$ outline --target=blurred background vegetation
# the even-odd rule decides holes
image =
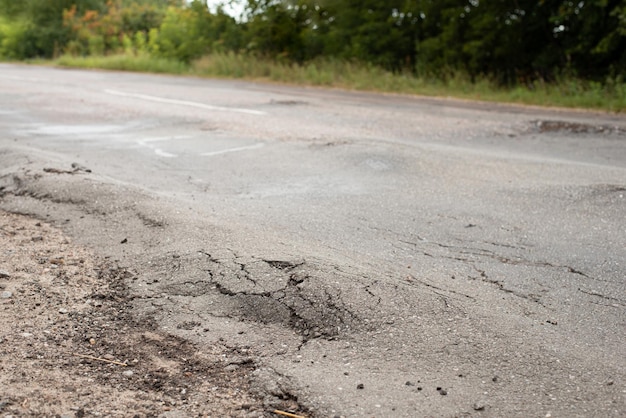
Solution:
[[[626,1],[622,0],[309,0],[235,0],[236,6],[209,7],[205,1],[163,0],[0,0],[0,58],[6,60],[53,59],[64,65],[267,79],[271,80],[423,94],[448,94],[465,97],[570,106],[598,107],[613,110],[626,110]],[[224,10],[241,10],[234,16]]]

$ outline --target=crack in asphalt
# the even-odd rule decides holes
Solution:
[[[251,262],[246,262],[233,254],[233,258],[221,259],[206,251],[201,251],[209,264],[203,270],[208,276],[208,281],[214,290],[221,295],[235,299],[239,305],[240,314],[245,318],[264,323],[280,323],[294,330],[306,341],[313,338],[332,338],[345,331],[359,327],[362,320],[344,304],[341,289],[314,286],[307,282],[314,279],[306,270],[307,263],[303,261],[295,262],[275,259],[253,258]],[[279,286],[270,289],[264,288],[264,281],[281,282]],[[247,282],[253,284],[253,289],[241,288],[242,283]]]
[[[505,284],[500,281],[495,279],[491,279],[487,274],[485,270],[480,269],[474,265],[471,266],[480,274],[479,279],[483,282],[490,284],[495,285],[497,289],[504,292],[512,295],[538,304],[547,309],[547,307],[540,299],[537,295],[531,294],[527,294],[511,289],[505,287]]]
[[[545,307],[547,306],[541,301],[541,296],[531,293],[528,294],[508,288],[503,281],[494,279],[489,277],[486,270],[478,268],[476,264],[480,258],[485,258],[493,260],[505,265],[522,266],[563,270],[567,273],[577,275],[586,279],[601,282],[606,282],[608,281],[594,277],[578,269],[571,266],[553,263],[546,261],[539,261],[529,260],[522,257],[516,258],[512,258],[488,249],[467,247],[444,244],[430,241],[418,236],[421,243],[405,240],[399,240],[399,242],[412,246],[414,251],[418,251],[423,255],[430,258],[446,259],[455,261],[470,265],[475,270],[479,273],[479,277],[470,277],[470,279],[477,279],[495,286],[498,290],[530,301]],[[433,254],[423,249],[423,245],[429,245],[445,249],[454,253],[452,255],[444,254]],[[523,249],[525,248],[504,244],[500,244],[493,242],[481,241],[484,243],[505,248],[518,249]],[[433,287],[443,291],[450,292],[450,290],[438,288],[422,281],[419,282],[428,287]],[[412,280],[417,280],[413,276]]]
[[[592,296],[598,297],[606,300],[616,302],[624,306],[626,306],[626,301],[625,301],[621,299],[612,297],[593,291],[588,291],[578,287],[578,291],[585,294]],[[608,305],[611,306],[613,305]]]
[[[439,292],[445,292],[450,293],[461,296],[467,299],[476,300],[475,298],[467,294],[450,289],[444,289],[440,287],[434,285],[423,280],[417,279],[414,275],[409,274],[407,278],[407,282],[408,282],[410,286],[413,281],[419,284],[428,288],[433,289],[433,293],[445,298],[449,297],[448,295],[444,295]]]

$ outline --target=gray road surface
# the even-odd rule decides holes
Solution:
[[[107,72],[65,70],[2,64],[0,72],[0,207],[45,217],[60,224],[79,240],[133,272],[130,282],[137,314],[156,318],[163,328],[203,345],[219,341],[241,349],[259,364],[253,377],[267,396],[293,396],[320,416],[379,417],[454,416],[616,417],[626,415],[626,120],[625,116],[292,87],[267,84]],[[92,172],[59,173],[52,169],[69,170],[72,162],[89,168]]]

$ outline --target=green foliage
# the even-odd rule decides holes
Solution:
[[[211,73],[306,81],[314,84],[335,85],[344,81],[352,87],[365,88],[365,83],[380,89],[412,89],[415,82],[424,90],[428,81],[459,91],[490,90],[494,85],[525,98],[524,91],[533,91],[536,98],[551,85],[549,94],[593,96],[597,100],[623,96],[623,80],[626,75],[626,6],[623,0],[345,0],[247,0],[242,18],[237,21],[222,10],[211,11],[203,0],[0,0],[0,58],[17,59],[54,56],[59,53],[81,56],[115,55],[114,61],[126,66],[128,57],[134,56],[149,67],[148,54],[158,62],[180,62],[184,67],[196,63]],[[360,78],[348,72],[363,73],[364,68],[369,76]],[[335,76],[328,73],[332,69],[341,73]]]
[[[29,44],[27,41],[29,22],[22,19],[16,19],[9,21],[4,18],[0,18],[0,57],[7,59],[22,59],[30,54],[28,50]]]
[[[120,54],[105,56],[93,56],[83,57],[68,55],[63,55],[55,61],[57,65],[67,67],[101,69],[145,72],[178,74],[183,74],[188,72],[188,66],[177,60],[168,59],[155,57],[144,53],[130,55]]]
[[[150,50],[162,57],[176,59],[186,63],[211,51],[215,48],[225,48],[231,50],[238,50],[238,41],[235,29],[235,21],[220,10],[217,14],[212,14],[201,1],[195,0],[187,7],[176,7],[170,6],[158,30],[153,30],[150,34]]]
[[[102,9],[104,5],[104,0],[24,0],[20,1],[0,0],[0,16],[10,20],[17,19],[22,22],[20,26],[22,33],[19,44],[12,43],[11,49],[4,48],[3,55],[21,59],[33,57],[50,57],[58,53],[70,41],[70,32],[63,24],[63,11],[75,6],[81,10],[94,9]]]

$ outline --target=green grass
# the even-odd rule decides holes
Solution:
[[[65,55],[55,60],[55,64],[64,67],[114,70],[141,72],[163,73],[176,74],[184,74],[189,73],[189,66],[179,61],[169,59],[154,57],[147,54],[130,55],[126,54],[117,54],[119,55],[77,57],[69,55]]]
[[[233,53],[216,53],[204,57],[188,65],[175,60],[154,57],[147,54],[79,57],[63,56],[54,62],[58,66],[192,75],[207,77],[231,78],[349,89],[356,90],[458,98],[476,100],[546,106],[595,109],[616,112],[626,112],[626,82],[609,80],[605,83],[586,82],[573,78],[564,78],[555,83],[537,83],[529,87],[504,88],[485,78],[471,82],[468,77],[458,73],[439,78],[416,77],[411,74],[395,74],[373,66],[341,60],[329,59],[318,60],[300,65]]]

